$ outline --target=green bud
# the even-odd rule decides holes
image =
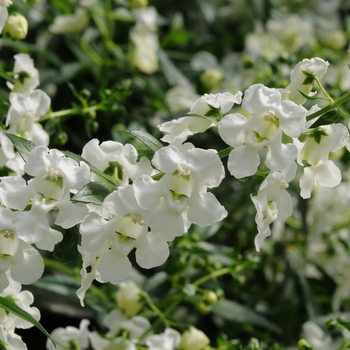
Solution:
[[[300,341],[299,339],[298,346],[298,350],[314,350],[314,349],[305,339],[301,339]]]
[[[209,89],[211,90],[217,87],[220,83],[223,77],[223,75],[219,70],[215,69],[209,69],[201,75],[200,79],[204,86]]]
[[[28,23],[26,19],[23,15],[16,13],[14,13],[8,17],[5,26],[3,30],[3,34],[5,38],[8,38],[12,40],[20,40],[24,39],[27,35],[28,31]]]
[[[149,6],[148,5],[148,0],[130,0],[129,4],[131,9],[135,9],[145,7]]]

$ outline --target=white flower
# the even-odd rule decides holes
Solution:
[[[120,142],[108,141],[102,142],[99,146],[99,141],[96,139],[91,139],[84,147],[82,151],[82,157],[101,171],[111,176],[118,186],[123,186],[129,184],[130,180],[134,181],[139,175],[146,174],[151,175],[153,171],[150,162],[146,157],[142,157],[139,162],[137,161],[138,157],[137,150],[130,144],[122,145]],[[91,174],[92,181],[97,181],[98,179],[95,174]]]
[[[314,72],[319,80],[323,77],[327,70],[329,63],[320,58],[316,57],[311,59],[305,59],[298,63],[292,71],[291,74],[291,82],[286,88],[289,92],[289,100],[291,100],[298,104],[303,104],[306,100],[304,96],[302,96],[298,90],[302,91],[305,95],[310,95],[313,85],[314,84],[304,84],[304,82],[307,77],[302,71],[309,71]]]
[[[36,192],[40,193],[46,198],[54,199],[58,201],[64,199],[68,201],[72,190],[80,190],[89,181],[90,175],[90,170],[86,163],[82,162],[79,164],[72,159],[67,157],[61,152],[55,149],[50,150],[44,146],[37,146],[29,153],[27,162],[24,167],[25,171],[30,175],[34,177],[32,184]]]
[[[0,34],[1,34],[6,23],[6,21],[8,17],[8,12],[7,7],[8,7],[13,4],[11,0],[0,0]]]
[[[158,37],[156,33],[157,27],[156,23],[157,13],[154,7],[149,7],[145,8],[140,8],[133,11],[136,18],[136,24],[130,33],[130,38],[134,46],[131,60],[133,65],[137,67],[141,71],[147,74],[151,74],[158,70],[158,52],[159,44]]]
[[[166,328],[163,334],[152,335],[147,338],[145,342],[148,347],[149,350],[175,350],[179,345],[181,340],[181,336],[179,332],[178,332],[174,329],[170,328]]]
[[[51,336],[56,343],[58,347],[55,347],[51,340],[47,338],[46,349],[49,350],[65,350],[69,348],[74,348],[83,350],[89,348],[89,332],[88,327],[90,322],[84,318],[80,324],[79,329],[75,327],[69,326],[65,328],[57,328],[51,332]]]
[[[32,293],[28,291],[21,291],[21,284],[15,281],[10,277],[9,270],[7,273],[7,277],[9,281],[9,286],[3,290],[0,294],[0,296],[4,298],[8,298],[12,301],[19,307],[23,310],[30,314],[38,322],[40,318],[40,313],[38,309],[30,306],[34,300]],[[6,315],[4,321],[0,322],[3,327],[7,330],[11,330],[13,331],[17,328],[27,329],[33,327],[33,324],[12,313],[7,313],[3,311]]]
[[[184,142],[189,136],[206,131],[209,128],[215,125],[211,121],[204,118],[196,117],[187,116],[177,119],[158,125],[159,130],[165,134],[162,139],[162,141],[178,145]],[[242,93],[238,92],[235,96],[227,92],[226,93],[210,94],[206,94],[202,96],[193,103],[189,112],[189,114],[196,114],[205,116],[212,112],[216,113],[220,116],[225,114],[230,111],[234,104],[240,104],[242,99]]]
[[[266,178],[260,186],[257,196],[250,196],[256,208],[257,212],[255,219],[258,229],[258,233],[255,239],[256,250],[259,251],[263,245],[264,239],[271,235],[270,224],[277,220],[283,222],[292,214],[293,208],[292,198],[285,189],[289,186],[286,180],[285,174],[281,172],[271,172]]]
[[[108,314],[103,318],[103,322],[104,326],[108,328],[109,331],[106,334],[107,337],[114,337],[118,334],[120,330],[125,330],[129,332],[129,336],[131,340],[135,340],[139,338],[143,333],[151,327],[150,322],[145,317],[137,316],[132,317],[128,319],[120,310],[114,309]]]
[[[157,169],[165,173],[159,181],[155,181],[146,176],[139,177],[134,183],[136,198],[142,207],[152,210],[154,219],[151,224],[152,230],[164,236],[169,241],[184,233],[183,229],[188,228],[187,220],[200,226],[207,226],[221,220],[228,214],[213,194],[207,192],[207,188],[213,188],[219,185],[224,176],[224,169],[220,159],[215,150],[206,150],[195,148],[191,146],[182,150],[172,144],[157,151],[154,156],[152,162]]]
[[[127,277],[131,273],[132,266],[129,260],[128,255],[133,248],[136,248],[136,261],[141,267],[148,268],[158,266],[165,262],[169,254],[169,249],[165,239],[161,239],[153,234],[149,219],[151,211],[140,207],[135,198],[133,186],[129,185],[118,189],[106,197],[102,205],[106,209],[107,217],[102,217],[95,213],[91,213],[80,226],[80,230],[82,237],[81,245],[83,249],[81,251],[85,268],[91,265],[93,273],[88,274],[82,270],[81,274],[83,278],[83,285],[79,293],[82,298],[86,288],[92,280],[91,278],[98,277],[101,282],[110,282],[116,284]]]
[[[301,165],[304,159],[310,166],[304,168],[304,174],[300,177],[301,196],[304,198],[308,198],[311,196],[311,192],[318,184],[325,187],[335,187],[341,182],[341,173],[338,167],[330,160],[328,160],[330,152],[335,152],[342,148],[346,143],[349,137],[349,133],[346,127],[342,124],[323,125],[310,132],[307,138],[303,143],[295,139],[294,142],[297,146],[299,151],[298,161]]]
[[[22,341],[21,337],[11,331],[8,331],[4,329],[3,325],[0,324],[0,342],[1,346],[5,349],[18,350],[27,350],[27,348],[26,344]]]
[[[43,260],[39,252],[30,245],[18,237],[16,230],[16,226],[18,223],[18,213],[10,211],[9,209],[0,207],[0,291],[4,290],[9,285],[8,271],[12,279],[22,284],[29,284],[33,283],[41,277],[44,270],[44,265]]]
[[[8,132],[12,133],[30,140],[37,145],[43,145],[47,146],[49,143],[49,136],[42,126],[36,121],[47,113],[50,107],[50,98],[46,93],[40,90],[36,90],[25,96],[19,93],[12,93],[10,96],[11,105],[6,118],[6,124],[9,128]]]
[[[8,82],[7,84],[12,91],[13,92],[20,93],[24,95],[27,95],[35,89],[39,84],[39,72],[34,66],[33,60],[26,54],[21,53],[15,55],[14,58],[15,59],[14,72],[15,73],[14,77],[16,80],[14,84]]]
[[[233,176],[240,178],[255,174],[260,163],[260,158],[259,151],[264,148],[268,148],[268,152],[265,163],[272,171],[283,171],[287,173],[297,157],[297,148],[291,143],[286,145],[282,143],[282,139],[283,133],[292,137],[298,137],[305,128],[307,110],[303,107],[292,102],[283,100],[280,92],[274,89],[270,89],[259,83],[248,88],[245,93],[242,106],[247,112],[251,114],[250,120],[238,113],[230,114],[226,115],[219,123],[218,130],[221,137],[225,142],[234,148],[229,155],[228,164],[228,169]]]
[[[53,23],[49,27],[49,32],[56,34],[60,34],[78,32],[85,28],[89,21],[89,16],[85,8],[77,7],[75,10],[74,14],[56,16]]]

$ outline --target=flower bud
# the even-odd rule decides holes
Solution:
[[[7,18],[7,19],[3,32],[4,37],[9,38],[13,40],[21,40],[25,38],[28,32],[28,23],[26,19],[23,15],[15,13],[11,15]]]
[[[201,350],[205,348],[210,342],[208,337],[201,331],[193,327],[190,328],[190,329],[186,331],[182,334],[181,339],[180,348],[184,350]]]
[[[143,305],[140,301],[140,290],[135,283],[130,281],[129,281],[119,283],[119,288],[117,294],[116,292],[116,297],[117,303],[119,307],[127,317],[131,317],[137,314]]]
[[[209,69],[201,75],[200,79],[204,86],[209,89],[211,90],[218,86],[219,86],[220,83],[223,77],[223,75],[219,70],[215,69]]]
[[[218,298],[215,292],[211,291],[207,291],[203,296],[203,301],[209,305],[213,305],[218,302]]]
[[[148,0],[130,0],[130,1],[129,5],[131,9],[141,8],[143,7],[147,7],[148,5]]]

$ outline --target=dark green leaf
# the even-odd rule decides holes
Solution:
[[[8,133],[6,133],[6,135],[11,141],[18,152],[24,161],[26,162],[28,158],[28,154],[29,154],[31,150],[33,150],[36,146],[33,142],[25,139],[16,135]]]
[[[14,303],[6,299],[7,298],[0,297],[0,307],[4,309],[6,311],[14,314],[27,321],[31,323],[36,327],[42,332],[44,333],[46,337],[50,339],[56,347],[56,345],[54,341],[50,336],[47,331],[43,328],[41,324],[34,319],[30,314],[23,310]]]
[[[263,316],[260,315],[251,309],[236,302],[225,299],[222,299],[212,307],[212,311],[222,317],[228,320],[234,321],[240,323],[245,323],[253,325],[257,325],[267,329],[269,329],[277,333],[281,333],[281,329]]]
[[[106,196],[107,196],[111,193],[116,189],[115,186],[111,186],[109,183],[103,182],[91,182],[87,184],[86,184],[82,190],[81,190],[72,197],[72,201],[77,202],[88,203],[92,203],[97,205],[101,205]]]
[[[135,137],[143,143],[150,149],[155,152],[163,147],[163,145],[154,137],[148,133],[144,131],[140,130],[131,130],[129,131],[123,131],[123,132]]]
[[[76,261],[79,255],[77,247],[80,243],[81,238],[78,226],[75,226],[66,230],[62,241],[56,245],[54,250],[53,255],[64,263],[68,263]]]

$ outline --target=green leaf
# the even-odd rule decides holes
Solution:
[[[313,84],[313,83],[316,78],[316,73],[310,70],[307,69],[302,71],[303,73],[306,77],[303,83],[303,85],[309,85]]]
[[[115,190],[115,186],[111,186],[109,183],[103,182],[90,182],[84,186],[84,188],[74,195],[71,200],[75,202],[88,203],[92,203],[97,205],[101,205],[105,198],[107,196]]]
[[[163,147],[163,145],[154,137],[148,133],[144,131],[140,130],[131,130],[127,131],[123,131],[123,132],[135,137],[136,138],[146,145],[148,148],[155,152]]]
[[[16,135],[8,133],[6,133],[6,135],[11,141],[18,152],[24,161],[26,162],[28,158],[28,154],[29,154],[31,150],[33,150],[36,146],[33,142],[25,139]]]
[[[46,337],[50,339],[55,346],[56,348],[56,345],[54,341],[48,333],[39,322],[36,321],[30,314],[23,310],[14,303],[6,299],[7,298],[0,297],[0,307],[4,309],[6,311],[14,314],[27,321],[31,323],[36,327],[42,332],[44,333]]]
[[[79,255],[77,247],[80,243],[81,238],[78,226],[75,226],[66,230],[63,237],[62,241],[56,245],[54,250],[53,255],[60,260],[65,263],[70,263],[76,261]]]
[[[319,100],[330,101],[328,100],[330,99],[321,97],[315,96],[310,96],[301,91],[302,90],[297,89],[300,94],[305,98],[309,100]]]
[[[79,163],[82,161],[86,163],[89,166],[90,170],[106,182],[113,186],[115,190],[117,187],[113,180],[107,175],[101,171],[99,170],[82,157],[81,156],[69,151],[62,151],[66,156],[74,160]]]
[[[244,323],[261,326],[262,327],[273,331],[277,333],[281,333],[281,329],[263,316],[260,315],[249,308],[240,304],[236,302],[225,299],[222,299],[212,307],[212,311],[218,315],[228,320],[234,321],[240,323]]]

